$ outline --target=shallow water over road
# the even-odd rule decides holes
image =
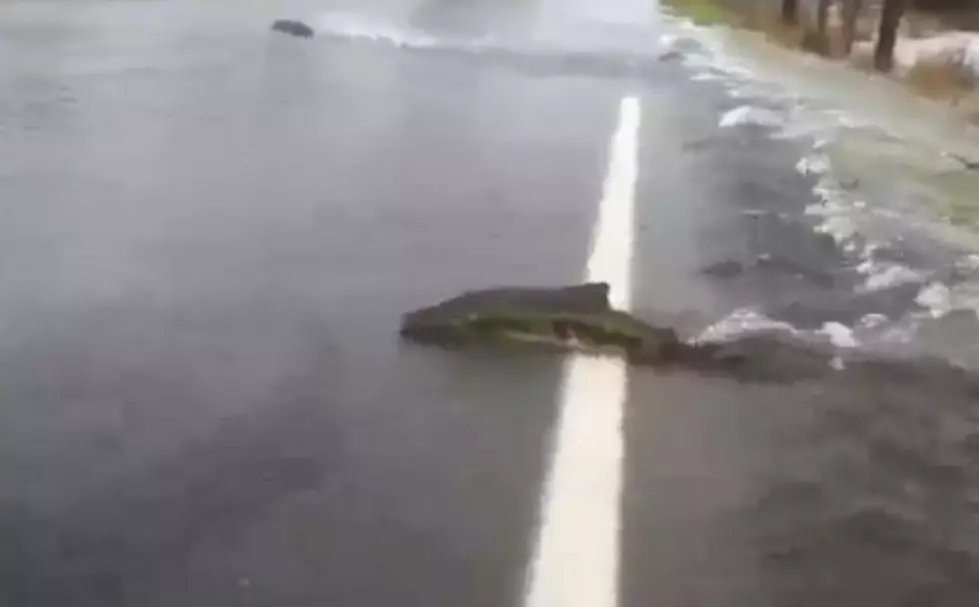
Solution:
[[[964,164],[979,153],[979,141],[975,129],[942,104],[914,96],[895,82],[859,72],[841,63],[802,54],[763,41],[760,35],[721,28],[705,28],[684,24],[674,40],[696,39],[705,45],[686,58],[702,80],[720,83],[731,97],[740,101],[739,114],[728,117],[742,124],[764,124],[774,138],[802,142],[811,147],[800,159],[796,170],[813,178],[816,200],[805,209],[816,230],[831,237],[844,256],[840,267],[851,270],[857,281],[846,307],[865,312],[861,322],[843,321],[849,327],[889,350],[909,348],[951,358],[970,366],[979,363],[977,315],[977,234],[975,189],[979,184],[979,175]],[[874,311],[865,299],[883,300]]]
[[[633,173],[629,294],[636,315],[696,332],[770,322],[824,341],[872,343],[889,325],[859,326],[879,313],[892,325],[920,306],[921,284],[868,292],[862,245],[850,252],[813,189],[824,175],[812,145],[822,136],[749,75],[716,69],[710,39],[630,2],[254,2],[7,2],[0,5],[0,576],[0,604],[22,606],[419,605],[522,606],[567,375],[555,356],[487,350],[448,353],[401,346],[395,338],[400,314],[466,289],[503,284],[571,284],[583,277],[602,201],[622,196],[609,175]],[[610,605],[823,605],[975,604],[977,571],[974,525],[975,388],[970,378],[945,365],[911,364],[773,386],[685,373],[629,372],[623,391],[622,460],[617,569],[606,571]],[[320,31],[311,41],[269,33],[278,17],[305,18]],[[612,162],[620,141],[632,160]]]

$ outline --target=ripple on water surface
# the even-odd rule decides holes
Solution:
[[[979,323],[979,276],[974,267],[979,244],[979,172],[969,168],[973,158],[979,158],[979,145],[964,124],[954,127],[950,117],[931,105],[924,106],[897,87],[829,62],[760,43],[756,36],[669,18],[672,28],[668,42],[684,50],[684,64],[695,73],[693,79],[724,87],[733,105],[718,116],[719,128],[764,128],[771,139],[795,142],[802,151],[796,169],[813,182],[813,201],[806,209],[806,220],[814,231],[833,239],[852,278],[851,308],[862,311],[846,323],[862,345],[923,352],[943,356],[968,365],[979,365]],[[866,302],[887,300],[886,309],[864,309]],[[776,312],[761,305],[753,312],[770,317]],[[940,288],[948,291],[947,297],[936,298]],[[873,323],[862,322],[870,314]]]

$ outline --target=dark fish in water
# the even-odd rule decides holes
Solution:
[[[272,30],[298,37],[309,38],[315,36],[315,31],[310,27],[304,23],[294,20],[280,20],[275,21],[271,27]]]
[[[406,315],[402,319],[401,335],[410,341],[445,346],[459,346],[480,342],[541,344],[576,350],[615,351],[636,359],[665,360],[678,355],[673,351],[683,346],[674,331],[649,326],[625,313],[611,308],[608,301],[608,285],[604,283],[590,283],[585,285],[553,288],[499,288],[467,292],[460,296]]]
[[[689,343],[681,340],[673,329],[650,325],[623,311],[613,309],[608,302],[609,285],[605,283],[589,283],[581,285],[549,288],[511,287],[472,291],[403,316],[400,333],[405,340],[444,347],[460,347],[480,343],[545,345],[567,350],[623,356],[630,364],[663,367],[684,367],[706,372],[718,372],[753,381],[779,381],[822,375],[831,372],[830,354],[792,343],[771,335],[758,336],[725,343]]]
[[[704,371],[717,371],[761,381],[777,379],[779,369],[791,370],[792,377],[830,372],[830,355],[786,343],[772,336],[760,336],[729,343],[689,343],[682,341],[673,329],[651,325],[609,305],[608,297],[609,285],[605,283],[589,283],[583,285],[549,288],[512,287],[470,291],[452,299],[403,315],[400,336],[409,341],[446,347],[459,347],[480,343],[545,345],[567,350],[617,355],[636,365],[687,367]]]
[[[910,360],[878,358],[856,351],[842,351],[775,332],[747,333],[726,341],[690,342],[682,340],[673,329],[651,325],[625,312],[613,309],[608,301],[609,285],[603,282],[551,288],[509,287],[472,291],[402,316],[400,332],[403,340],[456,349],[477,344],[515,344],[544,346],[565,350],[620,356],[633,365],[686,370],[724,376],[743,382],[784,384],[833,376],[834,381],[860,385],[862,390],[875,391],[894,386],[902,378],[919,377],[918,386],[953,385],[948,379],[960,377],[966,382],[951,391],[971,402],[979,399],[979,378],[944,361],[918,358]]]

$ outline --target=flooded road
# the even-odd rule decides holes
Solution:
[[[562,284],[582,281],[601,242],[618,255],[633,312],[697,336],[775,325],[816,340],[892,348],[908,314],[931,311],[918,300],[935,277],[867,290],[863,239],[851,250],[828,219],[815,134],[777,136],[792,126],[777,95],[731,96],[732,83],[758,85],[711,63],[711,41],[637,2],[484,1],[214,2],[2,2],[0,10],[0,604],[16,606],[545,605],[528,572],[543,551],[548,506],[571,380],[561,359],[541,353],[443,352],[405,347],[395,340],[399,314],[468,289],[501,284]],[[976,383],[947,365],[910,364],[778,385],[747,384],[694,374],[629,371],[612,403],[605,391],[584,399],[586,407],[621,406],[621,488],[595,484],[594,494],[610,490],[615,548],[580,575],[606,606],[974,605],[979,588],[975,521]],[[273,34],[267,26],[279,17],[304,18],[319,34],[309,41]],[[927,263],[967,273],[969,250],[938,248]],[[628,199],[629,219],[605,211]]]
[[[894,80],[856,70],[843,61],[832,61],[766,43],[758,33],[687,25],[683,28],[707,47],[685,57],[687,65],[699,73],[694,78],[720,83],[728,95],[743,102],[728,118],[748,123],[766,119],[773,138],[798,142],[809,149],[800,159],[796,170],[813,178],[815,201],[805,211],[816,230],[832,238],[843,255],[842,266],[851,269],[856,281],[842,306],[868,314],[857,322],[843,313],[841,322],[863,335],[862,345],[934,354],[973,367],[979,364],[977,310],[977,206],[972,193],[979,184],[979,175],[969,165],[979,153],[979,138],[975,128],[944,103],[918,97]]]

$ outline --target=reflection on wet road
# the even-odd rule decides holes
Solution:
[[[658,47],[664,24],[640,2],[537,1],[189,2],[7,2],[0,6],[0,604],[13,606],[432,605],[526,605],[529,571],[548,509],[541,510],[567,384],[562,360],[542,353],[444,352],[404,347],[394,339],[400,313],[467,289],[500,284],[565,284],[580,281],[589,263],[623,98],[636,98],[633,234],[612,239],[612,248],[632,239],[629,300],[637,315],[695,330],[751,303],[806,330],[863,316],[837,295],[855,286],[841,250],[806,219],[814,182],[794,166],[809,148],[751,127],[720,129],[717,118],[739,104]],[[947,366],[914,366],[784,385],[740,384],[721,378],[633,371],[623,380],[621,495],[601,494],[618,504],[620,533],[603,605],[973,605],[979,585],[974,527],[975,386]],[[306,18],[321,30],[311,41],[270,34],[268,24],[278,17]]]

